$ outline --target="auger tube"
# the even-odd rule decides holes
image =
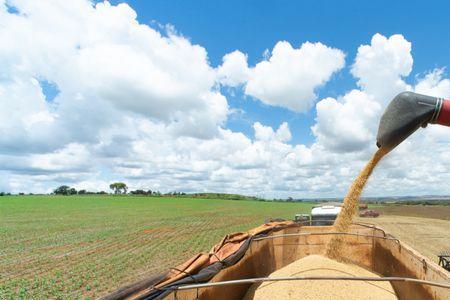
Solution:
[[[390,151],[398,145],[413,133],[420,127],[426,127],[428,123],[450,126],[450,100],[445,100],[441,98],[432,97],[411,92],[403,92],[396,96],[387,107],[382,116],[380,122],[377,137],[377,146],[382,147]]]

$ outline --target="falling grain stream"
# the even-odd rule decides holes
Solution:
[[[344,200],[342,209],[334,223],[334,231],[339,232],[347,232],[358,209],[359,201],[361,194],[367,181],[378,163],[387,152],[384,148],[380,148],[366,165],[352,184]],[[340,235],[335,235],[328,245],[326,255],[329,257],[339,260],[344,259],[340,255],[343,246],[342,241],[343,237]]]

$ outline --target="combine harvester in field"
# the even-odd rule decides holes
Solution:
[[[333,226],[322,224],[317,220],[310,226],[312,220],[305,220],[303,215],[297,215],[298,222],[292,221],[271,222],[243,233],[229,234],[208,253],[201,253],[166,273],[120,289],[104,298],[109,300],[116,299],[247,299],[269,300],[286,299],[406,299],[411,300],[434,299],[439,300],[450,299],[450,277],[449,272],[383,230],[367,223],[351,223],[364,184],[379,159],[394,148],[420,127],[432,123],[450,126],[450,101],[409,93],[402,93],[392,101],[382,116],[377,137],[377,144],[381,150],[381,156],[376,154],[352,185],[342,207],[322,208],[316,210],[330,218],[324,211],[340,213]]]

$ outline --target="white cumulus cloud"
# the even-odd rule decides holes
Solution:
[[[372,37],[370,45],[361,45],[358,50],[355,62],[352,67],[352,73],[358,80],[358,84],[363,91],[375,97],[376,101],[386,104],[397,94],[403,91],[411,89],[409,85],[404,82],[403,77],[408,76],[412,70],[413,60],[411,53],[411,43],[399,34],[393,35],[388,38],[380,34],[376,34]]]
[[[353,90],[337,100],[333,98],[327,98],[316,104],[317,113],[316,124],[311,128],[314,134],[318,143],[334,151],[342,152],[355,151],[363,149],[374,143],[376,130],[378,126],[378,117],[382,108],[377,102],[372,100],[367,94],[358,90]]]
[[[293,47],[288,41],[281,41],[276,44],[266,60],[261,61],[253,67],[248,68],[246,56],[240,52],[236,51],[225,56],[223,65],[219,67],[219,77],[222,84],[233,86],[245,83],[245,93],[256,98],[269,105],[284,107],[297,112],[303,112],[309,110],[316,99],[316,89],[323,85],[331,78],[332,74],[343,68],[345,61],[345,55],[341,50],[329,47],[321,43],[313,43],[307,42],[301,45],[298,49]]]
[[[43,151],[54,150],[71,142],[96,142],[102,130],[122,121],[122,113],[138,115],[161,122],[173,128],[173,134],[184,134],[205,138],[213,136],[227,118],[228,106],[226,98],[215,89],[215,70],[209,64],[206,49],[169,30],[165,35],[146,25],[137,23],[135,11],[126,4],[112,5],[107,2],[94,4],[84,0],[76,0],[64,5],[59,1],[48,1],[39,3],[31,1],[9,1],[8,5],[16,7],[18,13],[10,13],[5,5],[0,6],[0,61],[2,68],[0,79],[0,102],[2,106],[1,115],[3,120],[0,124],[0,145],[12,151],[19,147]],[[52,102],[48,101],[42,81],[53,83],[59,92]]]
[[[223,57],[223,61],[222,65],[218,67],[217,72],[218,79],[221,84],[233,87],[235,87],[248,81],[250,70],[248,66],[247,57],[245,54],[237,50],[227,54]]]
[[[419,80],[414,89],[415,92],[431,96],[440,97],[444,97],[449,100],[450,96],[450,81],[448,78],[444,78],[444,69],[434,69],[434,70],[426,74],[423,78],[419,78]]]
[[[282,123],[276,131],[274,131],[272,127],[268,126],[265,126],[258,122],[257,122],[253,124],[253,127],[255,131],[255,136],[256,140],[265,141],[269,141],[274,140],[282,142],[286,142],[290,141],[291,137],[291,133],[288,124],[285,122]]]

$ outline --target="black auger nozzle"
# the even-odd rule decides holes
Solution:
[[[377,137],[377,145],[380,149],[382,147],[389,151],[394,148],[412,134],[420,127],[425,127],[429,122],[434,123],[438,116],[442,103],[442,99],[431,97],[410,92],[403,92],[396,96],[387,107],[382,116],[380,122]]]

